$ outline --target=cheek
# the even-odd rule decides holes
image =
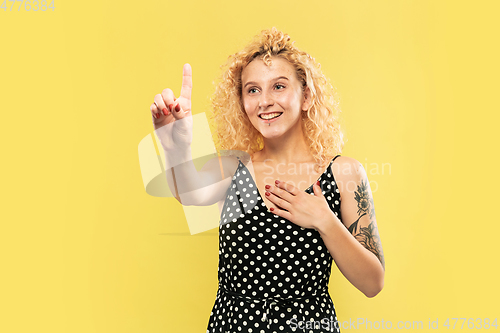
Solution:
[[[288,93],[290,94],[285,94],[281,96],[280,101],[282,103],[288,107],[288,108],[293,109],[300,108],[301,106],[301,101],[300,96],[294,93]]]
[[[298,94],[295,94],[295,102],[299,109],[300,111],[302,108],[302,106],[304,99],[303,100],[302,90],[301,90],[296,93]]]
[[[243,98],[242,104],[243,104],[244,109],[247,114],[251,114],[253,111],[254,107],[252,102],[251,99],[249,99]]]

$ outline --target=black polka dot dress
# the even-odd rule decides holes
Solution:
[[[221,215],[219,231],[219,266],[218,277],[219,285],[215,302],[209,320],[207,333],[258,332],[340,332],[334,305],[328,291],[328,285],[333,260],[317,230],[302,228],[286,219],[269,212],[248,169],[240,160],[228,191]],[[330,167],[337,155],[331,162],[319,179],[323,193],[332,211],[340,218],[340,194]],[[312,185],[304,191],[314,196]]]

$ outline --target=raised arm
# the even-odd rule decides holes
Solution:
[[[359,162],[349,157],[341,156],[332,165],[332,171],[335,176],[341,196],[341,202],[340,206],[342,222],[335,217],[318,228],[324,242],[340,270],[351,283],[368,297],[372,297],[378,294],[384,286],[385,262],[376,222],[374,204],[368,179],[365,170]]]
[[[198,172],[192,160],[191,148],[193,119],[191,111],[192,70],[189,64],[185,64],[183,70],[183,77],[180,97],[176,99],[171,89],[165,89],[154,97],[154,102],[150,108],[156,135],[158,136],[165,154],[166,174],[168,184],[171,191],[180,203],[187,206],[193,205],[200,206],[212,205],[222,200],[230,184],[232,176],[237,166],[237,158],[225,157],[216,157],[210,160],[203,166],[202,170]]]

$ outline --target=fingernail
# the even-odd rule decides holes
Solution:
[[[170,104],[169,107],[170,112],[174,111],[173,110],[173,104]]]
[[[163,110],[162,110],[164,115],[167,116],[168,114],[167,108],[163,108]]]
[[[272,207],[271,206],[270,211],[274,211],[274,208]]]
[[[266,185],[265,187],[266,189],[270,189],[271,188],[270,185]]]
[[[315,183],[319,186],[320,186],[320,182],[318,181]]]
[[[274,182],[277,184],[279,184],[279,181],[277,180]]]
[[[175,107],[175,109],[178,113],[179,112],[181,108],[179,104],[178,103]]]
[[[268,196],[270,195],[270,192],[266,192],[265,195]]]
[[[156,113],[155,115],[155,119],[156,117],[157,119],[160,117],[159,113]]]

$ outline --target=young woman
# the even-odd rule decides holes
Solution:
[[[289,36],[274,28],[262,31],[246,48],[230,57],[212,101],[214,120],[217,126],[217,144],[220,149],[246,152],[250,158],[227,156],[209,161],[199,173],[191,161],[192,120],[191,113],[191,67],[185,64],[181,95],[176,99],[171,90],[167,89],[155,96],[151,109],[156,132],[165,150],[168,182],[177,191],[177,198],[183,205],[208,205],[223,201],[219,231],[219,287],[206,332],[340,332],[333,303],[328,290],[332,260],[352,284],[368,297],[376,296],[383,289],[385,264],[375,218],[374,203],[365,170],[357,160],[339,154],[343,147],[343,138],[338,119],[339,110],[332,87],[313,58],[293,45]]]

